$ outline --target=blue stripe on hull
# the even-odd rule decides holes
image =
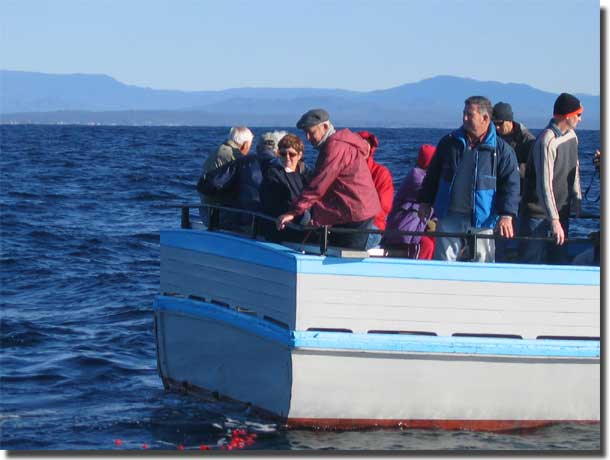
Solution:
[[[171,312],[219,322],[229,326],[238,328],[262,338],[274,341],[281,345],[293,348],[387,352],[450,354],[512,356],[527,357],[596,358],[600,358],[600,345],[598,340],[535,340],[499,338],[420,336],[408,335],[344,333],[313,331],[290,331],[264,320],[226,308],[204,302],[158,295],[154,303],[154,310],[162,312]]]
[[[169,230],[161,232],[161,244],[165,246],[186,249],[282,270],[293,273],[329,275],[442,280],[507,283],[600,286],[600,267],[535,265],[497,263],[491,264],[459,262],[427,261],[387,258],[345,259],[301,254],[280,245],[220,233],[194,230]]]

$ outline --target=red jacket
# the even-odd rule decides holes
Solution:
[[[367,159],[367,163],[369,168],[377,191],[381,206],[381,211],[375,216],[374,225],[381,230],[385,230],[387,217],[392,208],[394,193],[394,189],[392,177],[390,171],[385,167],[375,162],[373,158],[375,151],[379,144],[378,138],[373,134],[367,131],[361,131],[357,134],[370,144],[370,155]]]
[[[385,230],[386,226],[386,220],[388,215],[391,210],[394,196],[394,189],[392,177],[390,171],[384,166],[378,163],[373,160],[373,153],[371,150],[371,154],[367,160],[368,167],[369,167],[380,202],[381,207],[381,211],[375,216],[374,225],[381,230]]]
[[[314,225],[333,225],[354,222],[359,222],[374,217],[381,209],[379,199],[366,161],[367,151],[367,143],[361,137],[347,129],[342,129],[329,137],[322,146],[318,155],[312,179],[296,200],[292,212],[298,215],[311,208],[312,220]]]

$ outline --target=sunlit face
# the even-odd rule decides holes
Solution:
[[[287,147],[289,148],[284,148],[280,149],[280,153],[284,166],[292,171],[296,171],[299,161],[303,157],[303,152],[299,152],[291,147]]]
[[[567,121],[569,125],[572,129],[575,129],[576,127],[580,122],[582,118],[582,112],[578,114],[572,115],[566,118]]]
[[[511,133],[513,129],[513,122],[509,121],[494,121],[494,124],[498,133],[502,136],[505,136]]]
[[[324,122],[304,129],[305,134],[308,141],[314,146],[318,144],[323,138],[327,131],[328,131],[329,127],[328,123]]]
[[[478,110],[478,104],[471,104],[465,106],[463,113],[463,127],[465,131],[476,137],[480,137],[487,132],[490,121],[489,114],[482,115]]]

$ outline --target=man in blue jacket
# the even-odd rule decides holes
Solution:
[[[492,104],[487,98],[480,96],[471,96],[465,102],[462,127],[441,139],[428,170],[418,197],[420,204],[419,214],[421,218],[428,217],[432,205],[438,218],[437,232],[492,234],[494,227],[501,236],[509,238],[514,237],[513,218],[517,216],[520,191],[520,179],[516,155],[513,149],[497,135],[495,127],[491,124]],[[434,259],[454,261],[461,257],[464,249],[465,239],[457,237],[436,238]],[[495,245],[493,239],[477,239],[474,257],[470,254],[470,259],[482,262],[495,262]]]

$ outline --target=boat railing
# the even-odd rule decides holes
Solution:
[[[555,237],[516,236],[509,238],[504,237],[497,233],[487,234],[468,232],[414,231],[398,230],[387,230],[369,229],[363,230],[331,227],[327,225],[318,227],[296,224],[291,222],[286,224],[287,228],[303,232],[313,232],[319,236],[319,247],[320,255],[327,255],[329,247],[329,238],[332,233],[343,234],[349,233],[354,234],[369,234],[419,236],[463,238],[466,242],[469,252],[474,257],[477,240],[488,239],[510,241],[522,241],[533,240],[555,242]],[[198,204],[184,204],[170,205],[171,208],[181,208],[181,229],[193,229],[190,212],[191,209],[207,209],[207,230],[212,231],[224,229],[220,224],[220,216],[222,212],[252,217],[249,230],[246,234],[252,238],[264,236],[260,224],[263,220],[275,224],[276,218],[259,212],[213,204],[196,203]],[[592,237],[570,237],[565,239],[565,244],[592,244]],[[599,220],[599,215],[581,213],[577,218]]]

